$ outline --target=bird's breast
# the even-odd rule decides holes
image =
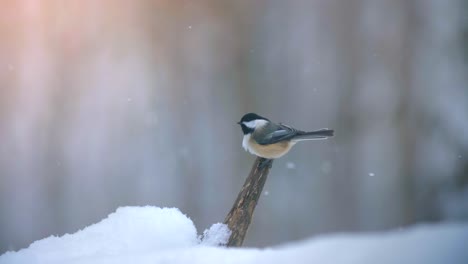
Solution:
[[[242,144],[245,150],[257,156],[269,159],[275,159],[280,157],[287,153],[291,148],[294,144],[294,142],[288,141],[282,141],[274,144],[264,145],[259,144],[252,138],[250,134],[244,136]]]

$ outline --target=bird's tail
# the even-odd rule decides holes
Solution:
[[[322,129],[320,130],[308,132],[301,132],[296,135],[292,140],[292,141],[296,141],[311,140],[325,139],[334,135],[334,130],[330,129]]]

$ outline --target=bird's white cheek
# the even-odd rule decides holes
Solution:
[[[254,120],[247,122],[243,122],[244,125],[250,128],[254,129],[260,126],[262,126],[266,125],[268,121],[260,119],[256,119],[258,120]]]
[[[251,135],[249,134],[245,135],[244,135],[242,143],[242,145],[245,150],[245,151],[249,151],[248,143],[250,139]]]

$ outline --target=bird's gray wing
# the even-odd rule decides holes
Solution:
[[[276,143],[281,141],[288,140],[296,136],[300,131],[286,125],[280,124],[270,124],[257,133],[253,132],[253,138],[258,144],[263,145],[267,145]]]

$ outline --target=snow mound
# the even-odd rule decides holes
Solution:
[[[226,224],[216,223],[211,226],[210,229],[205,230],[201,239],[201,245],[210,246],[226,245],[231,234],[231,232]]]
[[[160,208],[147,206],[145,207],[122,207],[103,220],[71,235],[67,234],[61,237],[52,236],[32,243],[28,248],[15,253],[7,253],[0,257],[0,263],[66,263],[66,259],[89,258],[97,256],[135,255],[140,253],[193,246],[198,244],[197,232],[193,222],[176,208]]]
[[[334,263],[423,263],[427,264],[446,263],[468,263],[468,251],[465,247],[468,243],[468,224],[446,224],[418,226],[408,229],[377,233],[357,234],[345,234],[320,237],[267,249],[236,249],[210,246],[226,243],[230,232],[224,224],[215,224],[203,233],[203,240],[198,239],[196,229],[192,221],[177,209],[173,208],[139,207],[123,207],[100,222],[73,234],[60,237],[50,237],[35,242],[25,249],[15,252],[8,252],[0,256],[0,264],[42,264],[67,263],[86,264],[109,263],[117,264],[134,263],[144,264],[149,263],[201,263],[205,264],[214,263],[272,263]]]

